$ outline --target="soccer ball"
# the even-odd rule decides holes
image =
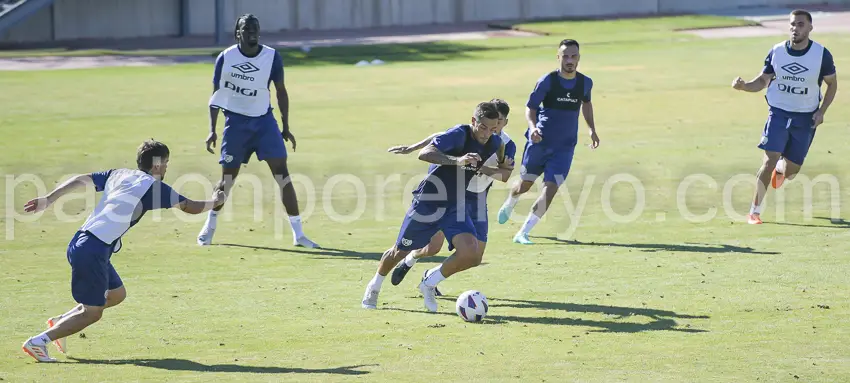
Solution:
[[[487,314],[489,308],[486,297],[481,292],[474,290],[469,290],[459,295],[456,302],[456,309],[457,313],[464,321],[471,322],[481,322]]]

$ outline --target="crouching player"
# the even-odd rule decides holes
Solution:
[[[137,149],[137,169],[117,169],[75,176],[59,186],[48,195],[29,200],[24,207],[26,212],[35,213],[45,209],[58,199],[79,187],[93,185],[96,191],[103,192],[102,198],[82,226],[74,235],[67,248],[67,259],[71,266],[71,293],[78,305],[66,313],[48,320],[49,329],[26,340],[22,347],[25,352],[40,362],[55,362],[48,354],[47,345],[53,340],[60,352],[67,353],[65,338],[82,330],[100,320],[105,309],[119,305],[127,295],[122,281],[111,262],[111,255],[121,249],[121,237],[141,219],[148,210],[176,207],[189,214],[200,214],[224,203],[226,197],[223,191],[216,190],[210,201],[193,201],[179,194],[163,181],[169,160],[169,149],[165,144],[151,140],[145,142]]]

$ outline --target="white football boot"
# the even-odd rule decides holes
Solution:
[[[379,292],[371,289],[371,286],[367,286],[362,302],[361,301],[362,308],[367,309],[376,309],[378,300]]]
[[[47,345],[35,345],[32,341],[32,337],[24,343],[22,347],[23,351],[35,359],[39,362],[56,362],[56,359],[50,357],[47,349]]]

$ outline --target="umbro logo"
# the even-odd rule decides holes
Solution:
[[[239,71],[244,74],[246,74],[256,72],[260,70],[260,69],[250,62],[243,62],[245,63],[236,64],[231,67]]]
[[[802,65],[795,62],[788,64],[782,66],[781,69],[782,69],[789,73],[793,75],[797,75],[802,73],[808,71],[809,69]]]

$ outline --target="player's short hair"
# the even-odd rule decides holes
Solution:
[[[792,17],[793,16],[805,16],[807,20],[811,23],[813,21],[811,13],[807,11],[800,9],[796,9],[791,12]]]
[[[238,37],[237,35],[239,28],[241,22],[243,24],[246,23],[250,20],[256,21],[259,26],[259,21],[257,17],[254,15],[250,13],[246,13],[239,17],[236,21],[234,29],[234,38],[237,39]]]
[[[474,114],[475,120],[479,121],[483,119],[493,119],[498,120],[500,116],[498,108],[496,104],[492,102],[480,102],[476,107]]]
[[[490,100],[490,102],[496,105],[498,112],[502,115],[506,117],[509,115],[510,111],[510,106],[505,100],[497,98],[493,98],[495,99]]]
[[[564,39],[559,43],[558,47],[559,49],[564,46],[568,47],[573,46],[574,46],[579,49],[580,49],[580,43],[573,39]]]
[[[137,165],[139,169],[146,172],[152,169],[156,159],[162,160],[169,157],[170,153],[169,148],[163,143],[153,139],[149,139],[142,143],[137,150]]]

